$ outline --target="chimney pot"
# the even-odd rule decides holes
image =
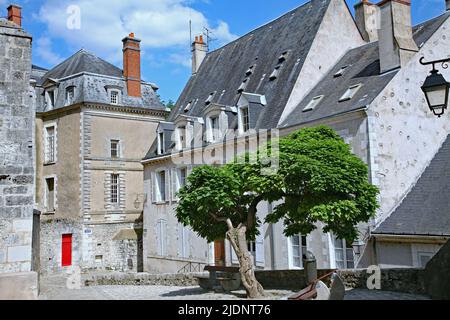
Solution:
[[[21,27],[22,25],[22,17],[21,13],[22,9],[20,6],[13,4],[12,4],[7,8],[8,14],[8,20],[16,24],[17,26]]]
[[[201,35],[200,34],[199,43],[201,44],[205,43],[203,41],[203,36]]]
[[[141,97],[141,65],[140,44],[140,40],[135,38],[135,33],[130,33],[128,37],[126,37],[122,40],[123,44],[123,73],[127,84],[127,88],[128,96],[135,97]]]

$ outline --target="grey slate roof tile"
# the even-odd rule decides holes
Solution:
[[[450,135],[441,148],[412,189],[397,209],[377,228],[371,233],[381,235],[385,234],[394,235],[411,235],[434,236],[450,236],[450,149]]]
[[[300,103],[279,127],[288,127],[302,124],[362,108],[370,104],[381,92],[392,79],[398,71],[391,72],[380,75],[380,67],[378,42],[375,42],[350,50],[323,79]],[[447,13],[418,25],[414,27],[413,34],[416,43],[420,45],[427,41],[450,16],[450,12]],[[363,86],[351,100],[339,102],[340,98],[350,86],[359,84],[360,82]],[[303,112],[303,110],[313,98],[324,94],[324,97],[313,111]],[[339,78],[333,76],[344,66],[349,66]]]
[[[191,101],[199,98],[199,102],[187,114],[200,117],[205,107],[205,101],[211,93],[215,93],[213,103],[218,102],[223,105],[234,106],[239,98],[238,88],[246,77],[246,71],[254,64],[253,73],[248,81],[245,91],[265,95],[267,100],[267,106],[260,115],[257,122],[257,128],[271,128],[276,127],[314,39],[329,4],[331,0],[312,0],[277,19],[208,54],[196,75],[192,76],[181,95],[168,120],[173,121],[179,114],[183,114],[184,107]],[[281,67],[279,76],[276,80],[270,81],[269,76],[277,66],[280,55],[287,51],[287,58]]]

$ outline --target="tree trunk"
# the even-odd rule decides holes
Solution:
[[[227,233],[227,237],[231,244],[238,258],[240,266],[240,273],[242,282],[246,290],[248,298],[255,299],[260,298],[265,296],[264,290],[260,283],[257,280],[255,276],[254,267],[253,256],[249,252],[247,248],[247,244],[246,233],[247,229],[246,226],[239,226],[238,228],[234,228],[229,222],[229,230]]]

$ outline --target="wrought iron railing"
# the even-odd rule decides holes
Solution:
[[[189,262],[182,268],[178,271],[179,275],[181,273],[190,273],[201,272],[203,271],[203,267],[207,264],[203,263],[195,262]]]

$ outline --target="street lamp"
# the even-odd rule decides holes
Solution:
[[[441,64],[444,69],[448,69],[448,63],[450,62],[450,58],[448,59],[439,60],[427,62],[424,61],[424,56],[420,60],[421,65],[433,65],[433,69],[421,88],[425,95],[427,100],[428,105],[430,109],[436,116],[441,117],[444,113],[447,108],[448,104],[448,100],[450,87],[450,83],[446,81],[442,74],[440,74],[436,68],[436,64]]]

